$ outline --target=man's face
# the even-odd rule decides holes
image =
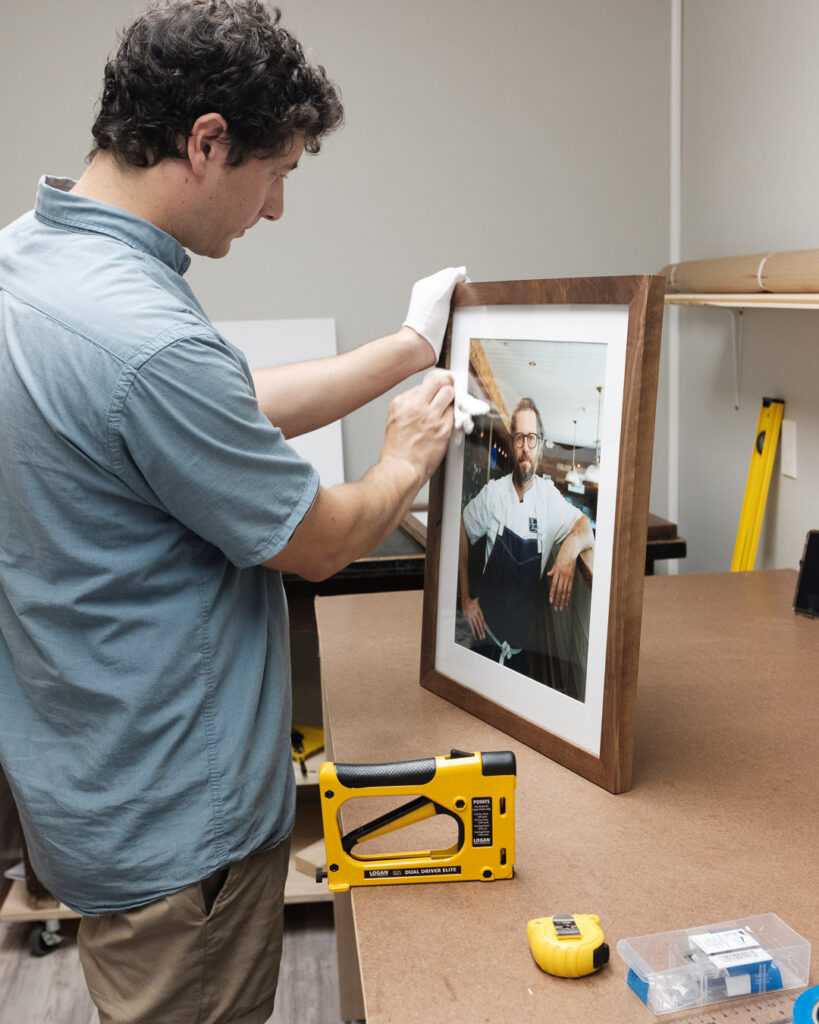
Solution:
[[[233,240],[240,237],[261,219],[277,220],[283,215],[284,201],[284,182],[289,172],[295,169],[304,149],[304,140],[297,135],[287,153],[272,157],[251,157],[238,167],[231,167],[226,164],[227,145],[222,146],[222,162],[215,166],[211,175],[194,244],[187,246],[198,254],[218,258],[227,254]]]
[[[540,460],[543,441],[539,437],[533,448],[529,447],[525,438],[522,446],[513,445],[513,455],[514,459],[513,478],[518,485],[527,485],[533,478]],[[524,409],[519,411],[515,419],[514,434],[537,435],[538,431],[537,417],[533,410]]]

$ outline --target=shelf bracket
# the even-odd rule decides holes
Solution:
[[[741,376],[744,312],[742,308],[732,308],[727,310],[731,317],[732,325],[732,340],[734,371],[734,404],[735,410],[739,410],[740,404]]]

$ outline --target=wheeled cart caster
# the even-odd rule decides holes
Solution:
[[[29,948],[31,955],[39,957],[45,956],[57,949],[63,939],[60,929],[60,922],[56,919],[51,919],[44,921],[36,922],[29,935]]]

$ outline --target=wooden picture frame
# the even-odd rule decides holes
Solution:
[[[654,275],[462,284],[457,286],[440,365],[450,369],[475,397],[488,398],[493,410],[486,419],[476,418],[477,441],[454,433],[445,461],[430,482],[420,684],[615,794],[631,788],[634,720],[653,441],[665,279]],[[463,610],[462,591],[466,588],[472,608],[471,579],[466,582],[465,521],[477,535],[475,507],[486,508],[489,491],[471,479],[483,471],[484,447],[487,476],[495,475],[494,494],[532,473],[521,450],[531,450],[536,480],[528,485],[542,507],[527,523],[540,552],[550,541],[542,501],[556,501],[555,516],[565,518],[559,499],[581,505],[594,530],[593,570],[578,562],[571,602],[581,604],[582,578],[589,588],[585,621],[579,611],[570,627],[548,600],[548,563],[560,549],[561,539],[542,558],[537,602],[529,613],[528,637],[546,636],[529,650],[502,644],[502,638],[480,639]],[[584,503],[587,487],[567,472],[568,421],[574,408],[571,471],[584,468],[576,455],[578,419],[588,419],[597,391],[596,465],[599,501],[592,514]],[[530,382],[543,392],[549,411],[532,434],[514,430],[509,405],[528,391]],[[576,662],[574,653],[563,662],[549,647],[563,636],[582,632],[586,622],[586,661]],[[503,530],[486,542],[480,583],[489,578],[489,553]],[[505,604],[520,592],[495,572]],[[465,497],[473,485],[480,497],[473,506]],[[566,476],[574,489],[584,496],[566,494]],[[572,509],[566,523],[583,518]],[[498,546],[493,565],[506,557]],[[513,670],[509,650],[518,652]],[[522,426],[532,421],[517,413]],[[570,381],[562,390],[555,381]]]

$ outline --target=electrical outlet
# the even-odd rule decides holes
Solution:
[[[781,426],[781,475],[797,479],[797,437],[796,422],[791,420],[783,420]]]

